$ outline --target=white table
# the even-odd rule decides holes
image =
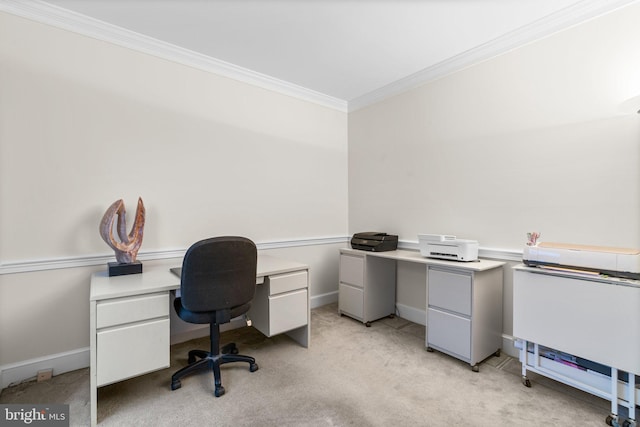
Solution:
[[[90,303],[90,363],[91,425],[97,425],[97,388],[171,366],[170,365],[170,292],[179,289],[181,280],[166,267],[147,268],[142,274],[109,277],[106,271],[96,273],[91,276]],[[258,253],[256,291],[251,310],[247,314],[253,326],[267,336],[285,333],[305,347],[309,346],[310,334],[309,273],[307,265]]]

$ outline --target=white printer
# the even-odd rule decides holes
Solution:
[[[523,263],[529,266],[541,266],[590,271],[617,277],[640,279],[640,249],[632,249],[547,242],[525,247],[523,251]]]
[[[458,261],[476,261],[478,258],[478,253],[479,245],[478,241],[473,240],[457,239],[456,236],[431,234],[419,234],[418,237],[421,256]]]

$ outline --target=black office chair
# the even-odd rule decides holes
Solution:
[[[208,367],[213,371],[215,383],[215,397],[225,394],[225,390],[221,383],[220,365],[231,362],[248,362],[251,373],[259,369],[253,357],[239,355],[235,343],[229,343],[220,350],[220,325],[228,322],[232,319],[247,312],[255,293],[256,284],[257,250],[255,245],[251,240],[241,237],[217,237],[203,240],[192,245],[187,251],[183,261],[181,275],[180,297],[175,299],[174,306],[178,316],[189,323],[210,324],[211,351],[193,350],[188,353],[188,365],[172,375],[171,389],[175,390],[181,387],[181,378],[201,368]]]

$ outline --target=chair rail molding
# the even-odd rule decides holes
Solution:
[[[41,271],[58,269],[84,267],[103,265],[108,262],[112,262],[116,259],[113,254],[100,254],[96,255],[91,255],[71,257],[3,262],[0,262],[0,275]],[[256,242],[257,250],[263,250],[287,248],[294,247],[344,243],[348,242],[348,237],[334,236],[332,237],[323,237],[283,240],[263,242]],[[186,248],[180,248],[178,249],[169,249],[146,251],[139,252],[137,259],[141,261],[148,261],[177,258],[182,258],[187,250]]]
[[[0,262],[0,275],[32,272],[58,269],[84,267],[103,265],[114,260],[113,254],[99,254],[93,255],[57,258]],[[256,242],[257,250],[263,250],[287,248],[305,246],[313,246],[329,244],[348,244],[351,236],[332,236],[323,237]],[[522,258],[522,250],[487,248],[480,247],[479,252],[480,258],[489,258],[504,261],[520,262]],[[186,248],[166,249],[147,251],[141,251],[138,255],[138,260],[145,261],[179,258],[184,256]],[[400,249],[419,250],[418,241],[400,241],[398,246]]]

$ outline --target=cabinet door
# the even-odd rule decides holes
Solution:
[[[361,319],[363,318],[364,314],[363,308],[364,304],[364,294],[362,289],[343,283],[339,283],[339,312]]]
[[[469,273],[457,272],[429,268],[428,273],[428,294],[429,306],[439,307],[454,312],[469,316],[471,315],[471,302],[472,298],[471,291],[471,276]]]
[[[471,356],[471,321],[466,318],[431,308],[429,308],[427,318],[427,344],[429,345],[457,355],[466,360],[469,360]]]
[[[140,323],[102,330],[97,333],[97,386],[101,386],[163,368],[169,367],[170,332],[169,325],[169,318]]]
[[[268,336],[270,336],[289,331],[296,328],[307,325],[308,308],[307,307],[308,298],[306,289],[301,290],[269,297],[269,324],[270,324]]]
[[[341,254],[340,259],[339,280],[341,282],[362,288],[364,281],[364,256],[357,256]]]

